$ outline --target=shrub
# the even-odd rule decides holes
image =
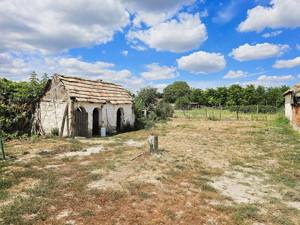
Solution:
[[[57,128],[52,128],[51,131],[51,135],[54,136],[59,136],[59,129]]]
[[[181,110],[187,109],[189,108],[190,102],[189,98],[186,96],[181,97],[177,98],[177,99],[175,103],[175,105],[176,109],[183,109]]]
[[[225,108],[232,112],[239,110],[239,112],[246,113],[277,113],[280,109],[280,108],[272,106],[266,105],[249,105],[245,106],[241,105],[242,106],[228,106]]]
[[[174,111],[173,107],[169,103],[162,101],[160,101],[156,107],[155,111],[156,115],[159,120],[167,120],[168,118],[173,116]]]

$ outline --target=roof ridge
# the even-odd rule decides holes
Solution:
[[[80,101],[91,102],[96,102],[101,103],[106,102],[110,102],[113,104],[132,104],[133,100],[132,96],[130,96],[128,92],[125,88],[120,85],[117,85],[113,83],[96,80],[92,80],[86,79],[79,77],[68,76],[59,74],[54,74],[52,79],[57,79],[64,87],[67,92],[70,96],[74,97]]]
[[[103,79],[98,79],[94,80],[80,77],[73,75],[66,75],[58,74],[54,74],[54,76],[56,76],[64,78],[68,78],[81,80],[85,81],[96,82],[101,83],[110,84],[124,88],[121,85],[106,81],[102,80]]]

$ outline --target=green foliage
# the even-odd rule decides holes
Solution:
[[[185,110],[189,108],[190,104],[190,100],[187,96],[184,96],[177,98],[175,104],[176,108],[178,109]]]
[[[20,136],[26,134],[30,134],[32,118],[33,112],[34,114],[35,103],[38,98],[48,79],[46,74],[44,74],[43,79],[39,80],[37,75],[34,71],[30,76],[30,81],[26,82],[24,81],[16,82],[8,80],[4,78],[0,78],[0,136],[9,137],[15,137]]]
[[[152,105],[154,105],[157,101],[159,95],[156,88],[147,87],[142,89],[138,92],[137,99],[137,101],[144,107],[148,108]]]
[[[280,112],[280,108],[274,106],[264,105],[246,105],[238,106],[234,105],[232,106],[228,106],[224,108],[227,109],[232,112],[239,110],[239,112],[246,113],[275,113]]]
[[[59,129],[57,128],[52,128],[51,131],[51,135],[54,136],[59,136]]]
[[[213,106],[249,106],[253,105],[268,106],[276,108],[281,108],[284,104],[284,99],[282,95],[289,87],[285,86],[279,87],[272,87],[266,88],[262,86],[255,87],[254,85],[248,85],[245,87],[238,85],[233,85],[229,87],[225,87],[211,88],[205,90],[188,88],[188,86],[183,86],[186,88],[183,88],[175,82],[165,88],[163,95],[166,102],[174,103],[180,97],[186,96],[193,102],[199,103],[199,105],[212,107]]]
[[[163,120],[167,120],[168,118],[173,116],[174,110],[172,106],[168,103],[163,101],[160,101],[157,105],[155,109],[155,113],[159,119]]]
[[[174,111],[172,106],[168,103],[164,101],[158,99],[159,97],[159,93],[158,95],[157,89],[148,87],[149,88],[143,88],[138,94],[135,98],[134,104],[135,118],[136,116],[135,123],[135,128],[137,129],[141,129],[145,128],[148,129],[154,126],[155,122],[162,120],[166,120],[173,115]]]
[[[186,82],[182,81],[175,81],[174,83],[169,85],[164,89],[163,94],[163,98],[166,102],[175,103],[176,100],[180,97],[186,96],[190,96],[191,92],[191,90],[189,86]]]

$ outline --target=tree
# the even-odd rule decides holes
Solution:
[[[266,103],[266,92],[265,87],[261,86],[258,86],[256,89],[256,100],[257,100],[256,104],[261,105],[265,105]]]
[[[39,98],[41,91],[44,87],[43,83],[39,81],[38,76],[34,71],[30,76],[29,81],[22,81],[18,82],[10,81],[4,78],[0,80],[0,136],[9,137],[21,135],[26,134],[30,134],[31,128],[32,117],[34,112],[36,100]]]
[[[251,84],[252,85],[247,85],[244,89],[243,94],[243,98],[244,102],[248,105],[256,105],[258,102],[258,97],[257,95],[255,86]]]
[[[175,104],[175,105],[177,109],[186,110],[189,108],[190,104],[190,100],[187,96],[184,96],[177,98]]]
[[[205,93],[207,101],[207,105],[210,106],[215,106],[219,104],[219,100],[218,98],[216,89],[210,88],[206,90]]]
[[[137,101],[141,102],[145,108],[149,108],[152,105],[156,103],[159,95],[156,88],[148,87],[141,89],[138,93],[137,97]]]
[[[48,81],[49,79],[49,77],[47,73],[44,73],[42,76],[41,83],[45,85]]]
[[[215,103],[217,103],[217,105],[221,106],[225,106],[226,102],[227,102],[228,92],[227,88],[225,87],[218,87],[216,90],[216,94],[215,92],[216,98]]]
[[[239,85],[233,85],[229,87],[228,92],[228,100],[227,104],[233,107],[237,114],[237,119],[239,119],[239,115],[240,107],[243,103],[243,88]]]
[[[191,93],[191,90],[189,86],[186,82],[182,81],[175,81],[174,83],[169,85],[164,89],[163,94],[163,99],[167,102],[173,103],[180,97],[186,96],[189,97]]]
[[[200,89],[192,89],[191,92],[190,98],[192,102],[196,102],[201,105],[207,105],[207,101],[204,91]]]

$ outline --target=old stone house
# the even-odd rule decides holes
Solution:
[[[300,130],[300,83],[299,83],[284,93],[285,103],[285,115],[296,129]]]
[[[89,137],[100,134],[100,128],[105,127],[108,133],[113,133],[118,132],[130,126],[134,126],[135,117],[133,107],[133,99],[125,89],[120,86],[115,84],[97,80],[89,80],[76,77],[65,76],[56,74],[47,84],[41,96],[40,100],[37,104],[33,127],[34,132],[42,134],[49,134],[55,129],[59,131],[60,136],[78,136]]]

